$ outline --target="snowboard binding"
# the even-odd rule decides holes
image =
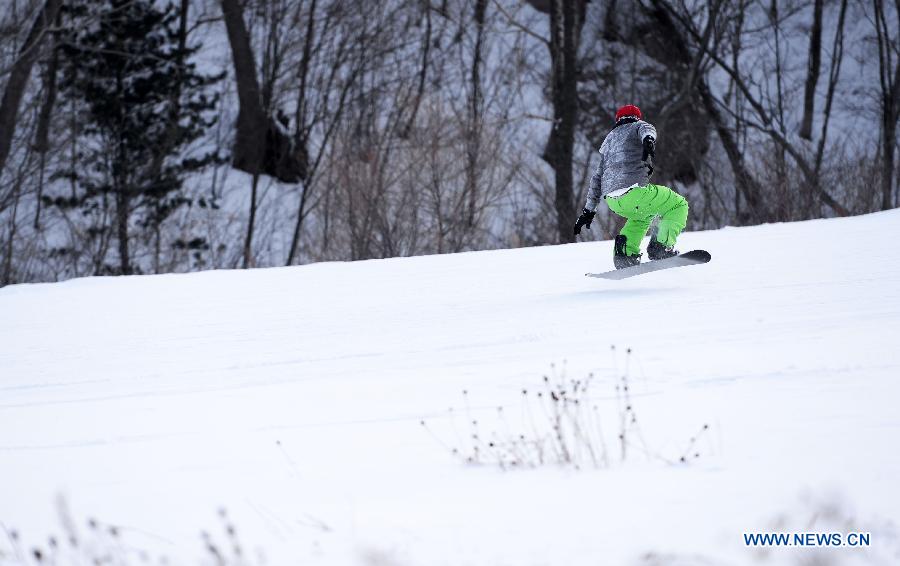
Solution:
[[[651,238],[650,242],[647,248],[647,252],[648,258],[652,261],[673,257],[679,255],[679,252],[672,247],[665,247],[662,243],[658,242],[655,238]]]
[[[615,237],[614,248],[614,264],[616,269],[622,269],[638,265],[641,263],[641,253],[633,256],[626,254],[626,247],[627,237],[620,234]]]

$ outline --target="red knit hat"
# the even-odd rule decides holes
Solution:
[[[616,113],[615,118],[616,122],[623,118],[628,117],[633,117],[638,119],[642,119],[642,115],[641,110],[636,106],[631,104],[620,107]]]

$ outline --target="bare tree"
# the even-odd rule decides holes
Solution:
[[[479,155],[482,148],[482,133],[484,109],[483,104],[483,89],[481,76],[482,72],[487,5],[487,0],[475,0],[474,13],[473,18],[476,30],[476,38],[472,56],[469,99],[470,111],[470,118],[465,135],[466,143],[466,176],[465,189],[468,196],[468,205],[466,215],[466,226],[471,229],[475,225],[478,190],[480,179]]]
[[[297,73],[299,79],[294,116],[294,143],[310,156],[306,174],[300,182],[300,194],[286,265],[292,265],[298,258],[303,227],[317,197],[317,174],[338,126],[343,118],[349,95],[365,65],[372,38],[370,34],[358,33],[354,42],[348,41],[355,19],[346,14],[344,23],[339,21],[334,11],[326,7],[318,25],[317,0],[312,0],[308,8],[307,21]]]
[[[726,1],[718,0],[708,3],[703,11],[692,13],[688,20],[691,30],[677,18],[674,4],[659,0],[653,0],[647,5],[618,5],[619,9],[625,10],[630,20],[636,15],[628,10],[635,6],[644,19],[640,25],[619,26],[609,13],[606,37],[634,46],[668,69],[674,69],[683,78],[682,88],[660,112],[662,120],[671,115],[684,111],[684,107],[692,103],[699,105],[719,138],[730,167],[736,190],[734,212],[738,215],[740,196],[747,203],[747,211],[741,221],[764,221],[771,217],[760,184],[751,172],[738,136],[739,132],[729,120],[729,108],[718,99],[709,84],[708,51],[719,51],[722,47],[717,31]],[[737,15],[733,40],[738,46],[742,12]]]
[[[266,53],[266,83],[261,91],[257,76],[255,60],[241,5],[238,0],[220,0],[232,53],[240,107],[237,121],[234,147],[232,160],[235,167],[252,174],[251,198],[247,232],[245,240],[243,266],[248,268],[253,263],[252,246],[257,210],[259,177],[263,174],[268,174],[284,182],[295,183],[306,177],[307,160],[304,153],[298,149],[271,115],[272,91],[280,62],[278,47],[275,39],[278,16],[272,13]]]
[[[50,147],[49,133],[51,120],[58,93],[59,52],[55,41],[44,78],[44,85],[45,97],[40,110],[34,144],[34,149],[40,154],[40,163],[34,222],[34,228],[39,230],[42,207],[42,201],[47,158]],[[56,27],[59,28],[61,24],[60,14],[57,12]]]
[[[812,125],[814,109],[816,86],[820,75],[823,9],[824,0],[813,0],[813,17],[810,36],[807,77],[805,87],[803,114],[799,131],[799,137],[810,140],[812,136]]]
[[[821,182],[816,168],[794,143],[790,141],[788,132],[779,125],[777,117],[777,109],[767,108],[760,96],[750,86],[750,81],[741,69],[728,60],[715,50],[704,44],[702,40],[702,32],[690,16],[673,3],[663,0],[654,0],[654,4],[662,8],[685,31],[697,48],[701,49],[707,57],[725,72],[750,106],[755,115],[756,120],[746,119],[745,123],[756,130],[767,135],[771,141],[790,155],[804,176],[806,185],[817,194],[821,201],[839,215],[843,216],[849,214],[848,209],[834,197]],[[712,104],[717,101],[711,99]],[[719,107],[726,108],[725,104]]]
[[[41,43],[49,30],[62,4],[62,0],[46,0],[43,7],[38,14],[11,70],[0,105],[0,173],[4,169],[9,153],[19,108],[33,65],[39,56]]]
[[[898,53],[897,37],[891,38],[891,29],[897,30],[897,18],[900,18],[900,0],[895,0],[895,11],[894,18],[890,18],[886,12],[884,0],[872,0],[874,15],[874,23],[878,51],[881,116],[881,141],[882,163],[881,186],[881,209],[886,210],[893,206],[893,184],[897,138],[896,134],[898,118],[900,114],[900,53]]]
[[[204,31],[226,33],[231,48],[224,65],[233,69],[221,87],[223,123],[176,158],[231,150],[231,163],[185,185],[193,202],[149,229],[140,213],[128,227],[115,192],[93,195],[90,208],[80,204],[97,145],[86,117],[86,101],[68,96],[65,51],[50,50],[50,38],[64,50],[75,12],[57,10],[59,24],[40,17],[64,0],[19,0],[0,5],[0,139],[3,159],[0,184],[0,281],[48,280],[89,274],[132,271],[109,264],[123,239],[136,269],[159,272],[371,258],[565,242],[590,169],[591,144],[608,132],[616,105],[635,99],[662,133],[655,181],[675,187],[691,199],[691,229],[864,212],[896,205],[900,59],[896,28],[899,0],[612,0],[387,0],[371,3],[336,0],[179,0],[178,49],[185,50]],[[163,140],[141,169],[164,169],[171,140]],[[594,237],[610,237],[622,221],[613,215],[601,215]],[[867,113],[845,94],[862,88],[877,107]],[[173,134],[188,113],[178,116],[174,104],[159,125]],[[846,58],[857,60],[867,85],[850,84]],[[236,184],[233,169],[250,173]],[[91,7],[89,0],[73,0],[73,6]],[[118,226],[131,231],[117,238]]]
[[[550,89],[553,112],[553,123],[543,157],[555,171],[555,196],[554,203],[557,215],[557,226],[559,242],[573,242],[575,237],[571,227],[575,213],[573,178],[574,146],[578,117],[578,83],[579,73],[578,60],[582,29],[585,20],[586,0],[528,0],[532,7],[549,15],[550,39],[547,43],[551,59]]]

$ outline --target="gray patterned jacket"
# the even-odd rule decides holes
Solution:
[[[644,137],[649,136],[656,139],[658,134],[652,124],[640,120],[616,126],[606,137],[599,150],[600,156],[600,163],[591,178],[585,208],[594,211],[603,197],[614,191],[636,185],[645,185],[650,182],[646,166],[641,160]]]

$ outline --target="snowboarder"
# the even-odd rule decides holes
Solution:
[[[677,237],[685,227],[688,214],[688,204],[685,198],[666,186],[651,184],[649,180],[653,170],[652,160],[655,156],[656,128],[644,120],[640,109],[633,105],[625,105],[616,112],[614,127],[604,140],[599,150],[600,162],[591,179],[585,206],[574,227],[574,234],[579,235],[583,226],[589,229],[601,198],[605,201],[610,210],[627,220],[614,243],[614,264],[617,270],[641,263],[640,244],[654,218],[660,216],[658,227],[647,248],[647,255],[651,261],[679,255],[674,248]]]

